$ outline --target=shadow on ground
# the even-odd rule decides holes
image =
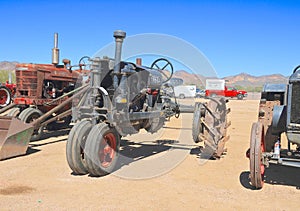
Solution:
[[[300,172],[300,168],[296,168],[292,167],[270,164],[270,167],[266,169],[265,174],[264,182],[268,184],[277,185],[291,186],[297,188],[295,189],[300,189],[300,176],[299,178]],[[252,185],[251,187],[250,178],[250,173],[249,171],[245,171],[240,174],[240,182],[242,186],[248,189],[255,190]]]

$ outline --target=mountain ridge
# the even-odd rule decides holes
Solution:
[[[252,87],[260,87],[264,85],[266,83],[271,81],[273,83],[287,83],[288,81],[288,77],[278,73],[276,73],[268,75],[254,76],[248,73],[242,72],[236,75],[228,76],[221,78],[226,80],[227,85],[231,86]],[[190,73],[185,70],[177,70],[176,72],[175,70],[173,77],[180,78],[184,80],[184,84],[187,85],[194,84],[198,86],[199,87],[205,87],[205,81],[207,77],[204,76],[199,74]],[[19,62],[15,61],[9,62],[11,61],[4,61],[0,62],[0,70],[13,71],[14,71],[15,67]]]

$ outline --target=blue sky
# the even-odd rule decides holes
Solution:
[[[143,33],[162,33],[178,37],[187,41],[199,49],[210,61],[220,77],[232,75],[245,72],[256,76],[277,73],[289,76],[294,67],[300,64],[300,55],[298,51],[300,44],[300,1],[255,1],[218,1],[214,0],[206,1],[164,1],[160,0],[144,1],[131,0],[125,1],[95,1],[90,0],[82,1],[73,0],[55,1],[6,1],[0,0],[1,33],[0,38],[0,61],[12,61],[42,63],[51,63],[51,49],[53,45],[53,32],[59,32],[60,59],[69,57],[74,65],[84,55],[91,56],[104,46],[113,41],[112,34],[114,30],[119,29],[125,30],[128,36]]]

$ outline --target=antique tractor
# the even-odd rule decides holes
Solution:
[[[120,142],[120,138],[129,134],[134,134],[143,129],[151,133],[154,133],[163,127],[166,117],[170,117],[174,115],[179,116],[179,106],[175,103],[165,94],[164,87],[168,87],[167,83],[173,75],[173,66],[167,59],[161,58],[154,61],[150,68],[141,65],[141,60],[137,58],[137,64],[133,63],[121,61],[121,53],[122,43],[126,35],[124,31],[115,31],[114,35],[116,43],[115,58],[111,59],[106,57],[101,58],[97,57],[91,59],[90,85],[84,96],[74,103],[72,116],[77,122],[72,129],[67,140],[66,153],[68,163],[74,174],[85,174],[89,173],[95,176],[101,176],[112,172],[116,166],[119,154]],[[167,67],[171,74],[166,74]],[[163,64],[163,68],[158,68]]]
[[[300,167],[300,85],[300,66],[297,66],[290,77],[288,84],[266,84],[263,88],[259,108],[258,121],[252,124],[250,143],[250,148],[245,155],[250,159],[250,179],[252,186],[258,189],[263,188],[265,173],[265,168],[268,167],[270,163],[295,167]],[[282,136],[284,132],[286,135],[287,141],[286,145],[288,149],[281,148],[282,142]]]
[[[161,58],[154,61],[150,67],[142,66],[141,59],[137,59],[136,63],[121,61],[121,53],[122,43],[125,37],[126,33],[122,31],[115,31],[114,35],[116,43],[115,58],[113,59],[106,57],[101,58],[97,57],[91,59],[90,85],[84,96],[79,99],[75,100],[72,113],[73,119],[77,121],[69,134],[66,147],[66,155],[69,166],[74,174],[85,174],[89,173],[94,176],[103,176],[115,170],[120,152],[120,140],[122,136],[138,133],[141,129],[145,129],[148,133],[154,133],[163,127],[166,120],[173,116],[178,118],[181,113],[192,113],[196,116],[194,121],[195,123],[194,135],[198,142],[204,137],[208,137],[206,143],[218,155],[222,154],[226,137],[226,129],[228,125],[226,119],[227,110],[222,110],[226,104],[224,97],[220,101],[216,99],[208,105],[206,103],[196,106],[198,113],[194,112],[194,107],[179,105],[176,100],[170,99],[174,96],[172,84],[181,81],[175,81],[171,78],[173,74],[173,66],[166,58]],[[207,125],[204,121],[210,121]],[[213,127],[218,127],[217,131]]]
[[[82,78],[82,63],[77,70],[73,70],[69,60],[63,59],[63,65],[59,64],[58,36],[55,32],[54,43],[54,47],[52,50],[52,64],[16,64],[16,81],[17,83],[15,96],[13,103],[1,109],[0,113],[8,111],[7,115],[0,118],[0,160],[18,155],[25,154],[27,149],[29,140],[36,140],[40,138],[44,129],[53,130],[60,129],[68,126],[71,120],[72,95],[83,87],[79,87],[74,91],[76,85],[81,86]]]

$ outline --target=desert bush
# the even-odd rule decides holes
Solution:
[[[16,83],[16,76],[14,71],[2,70],[0,70],[0,81],[1,83],[5,83],[9,78],[9,72],[13,73],[12,74],[12,83]]]

